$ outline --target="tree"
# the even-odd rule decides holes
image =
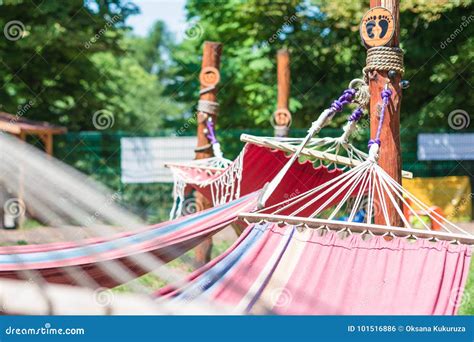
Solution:
[[[93,121],[96,113],[113,116],[113,125],[108,129],[134,129],[138,131],[156,130],[170,116],[180,109],[172,100],[162,96],[163,86],[158,79],[159,75],[152,72],[154,58],[159,66],[163,24],[158,23],[148,39],[153,45],[142,46],[142,39],[130,36],[125,25],[126,17],[138,12],[137,7],[127,0],[102,0],[88,1],[76,0],[64,2],[50,1],[39,2],[32,7],[31,1],[10,1],[1,6],[0,23],[4,33],[0,41],[2,53],[0,57],[0,76],[3,82],[3,90],[0,94],[0,101],[4,111],[13,112],[21,111],[26,117],[64,125],[72,131],[104,128]]]
[[[199,68],[198,61],[191,63],[190,56],[200,55],[203,40],[216,40],[224,43],[221,88],[226,89],[218,94],[224,114],[219,121],[220,127],[250,127],[256,124],[262,127],[268,127],[268,121],[275,108],[276,96],[276,76],[275,53],[284,46],[290,50],[292,75],[292,101],[289,108],[294,112],[294,127],[305,127],[345,89],[351,79],[361,77],[365,59],[365,50],[361,45],[358,30],[359,21],[369,6],[367,2],[315,0],[311,1],[268,1],[264,0],[206,2],[195,0],[188,0],[187,7],[190,32],[199,34],[189,36],[173,54],[178,66],[178,81],[172,89],[193,89],[194,93],[180,92],[181,97],[188,101],[197,98],[196,74]],[[472,31],[474,18],[468,15],[473,9],[472,0],[427,2],[423,0],[402,1],[401,18],[401,45],[406,51],[406,79],[411,80],[411,86],[405,93],[402,105],[402,127],[448,127],[447,115],[454,110],[472,108],[471,86],[474,81],[468,67],[472,61],[473,47]],[[453,43],[442,45],[454,33]],[[339,116],[336,121],[346,119]]]

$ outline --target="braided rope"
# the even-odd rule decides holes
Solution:
[[[219,105],[217,102],[205,100],[200,100],[198,101],[197,110],[200,112],[205,113],[211,115],[217,115],[219,109]]]
[[[403,75],[405,70],[404,65],[403,54],[404,56],[403,50],[397,47],[389,47],[384,46],[380,47],[376,47],[368,49],[367,52],[366,67],[362,70],[366,76],[370,72],[375,70],[378,71],[388,71],[393,70],[397,72],[401,75]]]
[[[199,153],[207,151],[212,148],[213,145],[209,143],[210,144],[208,144],[201,146],[196,147],[194,150],[195,153]]]
[[[217,88],[213,85],[202,89],[201,89],[199,93],[201,94],[199,95],[202,95],[210,92],[214,90],[215,89]]]
[[[214,123],[212,119],[213,118],[208,118],[208,119],[206,122],[207,133],[206,136],[211,144],[215,144],[218,143],[214,127]]]

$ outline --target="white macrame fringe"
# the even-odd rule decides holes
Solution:
[[[220,205],[239,198],[240,196],[240,188],[242,176],[244,149],[239,155],[234,162],[228,160],[223,158],[215,157],[197,160],[187,163],[188,166],[196,169],[203,168],[200,172],[206,172],[211,175],[217,176],[204,181],[199,181],[187,175],[186,168],[180,167],[170,167],[172,172],[174,181],[173,190],[173,206],[170,213],[170,219],[174,219],[181,216],[185,199],[185,190],[187,185],[192,184],[201,187],[205,187],[210,186],[212,198],[212,204],[215,206]],[[206,170],[205,167],[210,167],[222,169],[223,170]]]
[[[209,184],[211,189],[212,198],[212,202],[214,206],[223,204],[236,199],[240,198],[240,188],[242,176],[243,164],[243,157],[244,153],[242,152],[236,159],[233,164],[231,164],[227,170]],[[205,187],[207,185],[200,185]]]

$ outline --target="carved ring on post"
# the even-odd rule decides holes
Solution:
[[[199,77],[201,85],[205,87],[210,87],[215,86],[219,83],[220,79],[220,74],[218,69],[214,67],[206,67],[202,69]]]
[[[363,42],[366,47],[377,47],[386,45],[391,41],[394,35],[395,29],[394,17],[390,10],[381,6],[375,7],[366,12],[361,21],[360,26],[360,35]]]
[[[280,137],[284,137],[288,135],[289,127],[291,126],[292,120],[292,116],[288,109],[284,108],[280,108],[275,111],[272,116],[271,123],[274,128],[275,132],[275,136]]]
[[[273,114],[272,119],[272,123],[273,127],[280,126],[290,127],[292,122],[292,116],[289,110],[285,108],[281,108],[276,110]]]

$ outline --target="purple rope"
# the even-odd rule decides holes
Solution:
[[[332,103],[330,108],[334,111],[334,113],[342,111],[343,107],[347,104],[351,103],[352,102],[355,95],[356,91],[355,89],[350,88],[345,90],[344,90],[343,94],[336,100]]]
[[[363,109],[359,107],[357,107],[349,117],[348,121],[354,122],[355,121],[359,121],[363,114]]]
[[[392,91],[389,89],[384,89],[381,94],[382,100],[383,100],[383,104],[381,110],[379,122],[375,138],[368,141],[368,145],[369,149],[371,145],[375,143],[379,145],[380,147],[381,143],[381,142],[380,138],[382,126],[384,119],[386,107],[388,106],[389,101],[392,94]]]
[[[206,120],[207,133],[206,136],[211,144],[215,144],[218,142],[216,137],[214,127],[214,122],[211,120],[213,119],[210,119]]]

